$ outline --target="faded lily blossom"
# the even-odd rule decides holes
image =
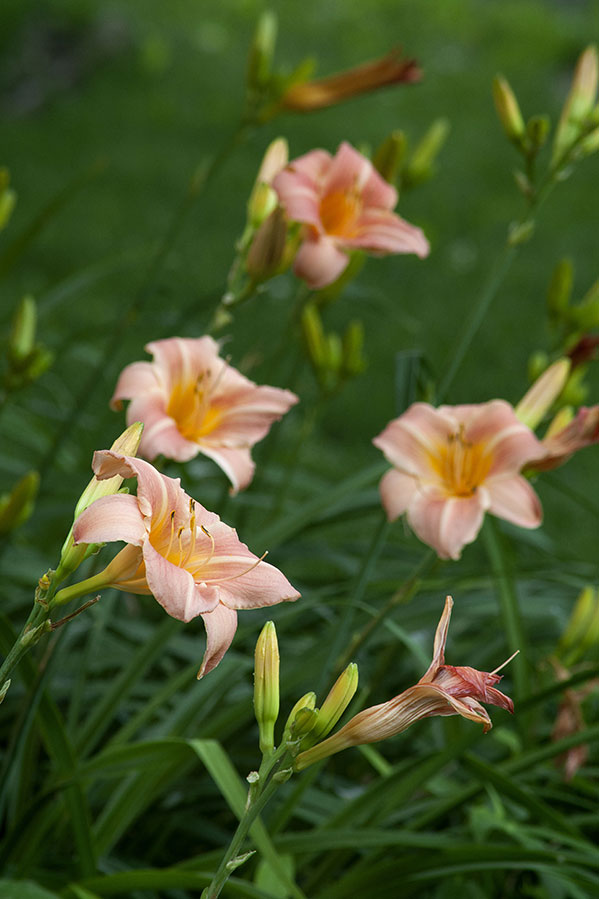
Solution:
[[[365,250],[377,255],[393,253],[414,253],[422,258],[428,255],[429,244],[421,229],[408,223],[392,211],[398,200],[397,190],[378,174],[371,162],[345,141],[333,158],[326,150],[314,150],[293,161],[275,177],[273,184],[289,219],[304,224],[303,241],[295,258],[294,272],[313,289],[320,289],[336,280],[349,264],[348,250]]]
[[[448,595],[435,635],[433,659],[427,671],[417,683],[389,701],[366,709],[355,716],[335,734],[314,747],[299,754],[295,763],[298,770],[351,746],[377,742],[399,734],[418,720],[437,715],[444,716],[457,715],[482,724],[485,733],[492,728],[490,717],[480,702],[492,704],[513,712],[513,701],[494,687],[503,677],[497,673],[507,662],[490,673],[463,666],[458,667],[445,664],[445,648],[453,601]]]
[[[245,377],[219,356],[219,346],[210,336],[195,339],[171,338],[146,344],[146,350],[154,356],[153,362],[136,362],[127,366],[120,375],[111,403],[112,408],[120,409],[123,400],[131,400],[127,412],[127,422],[141,421],[145,424],[139,454],[152,462],[159,454],[183,463],[201,453],[216,462],[229,478],[235,492],[248,486],[252,479],[255,465],[251,457],[251,447],[266,435],[272,423],[281,418],[299,399],[290,391],[268,386],[259,386]]]
[[[231,643],[237,627],[237,610],[258,608],[299,598],[299,594],[278,569],[258,558],[238,539],[236,531],[190,497],[181,489],[179,480],[162,475],[148,462],[109,451],[101,451],[94,454],[93,469],[98,479],[118,477],[138,479],[137,496],[118,494],[99,498],[79,516],[74,525],[73,534],[76,543],[92,544],[119,541],[127,543],[102,573],[58,593],[57,600],[65,602],[79,595],[109,586],[136,594],[152,594],[169,615],[186,623],[201,614],[207,633],[207,645],[199,676],[204,675],[219,663]]]
[[[286,90],[281,99],[281,104],[284,108],[301,112],[309,112],[333,105],[355,96],[397,83],[411,84],[421,80],[422,73],[416,61],[412,59],[403,60],[399,51],[393,51],[384,57],[363,64],[351,69],[326,78],[294,84]]]
[[[599,443],[599,405],[591,407],[581,407],[571,419],[568,410],[561,410],[553,421],[541,442],[545,454],[530,462],[530,468],[536,471],[545,471],[553,469],[562,465],[577,451],[593,444]]]
[[[440,558],[458,559],[464,546],[476,538],[487,512],[525,528],[537,528],[542,521],[542,509],[537,495],[520,472],[528,463],[543,456],[546,450],[529,428],[518,420],[511,405],[500,399],[481,404],[433,407],[425,403],[415,403],[403,414],[392,422],[372,441],[394,467],[383,476],[380,485],[382,502],[390,522],[405,513],[409,525],[420,539],[435,549]]]

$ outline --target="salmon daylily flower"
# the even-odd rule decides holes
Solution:
[[[379,175],[370,161],[344,141],[333,158],[326,150],[316,149],[293,161],[275,177],[273,184],[289,219],[304,224],[304,238],[295,259],[294,272],[313,289],[320,289],[336,280],[349,263],[348,251],[360,249],[376,254],[414,253],[423,258],[429,253],[429,245],[421,229],[410,224],[391,211],[399,200],[396,189]]]
[[[137,496],[118,494],[99,498],[79,516],[74,525],[73,534],[75,542],[88,544],[123,541],[127,544],[101,573],[81,584],[88,592],[108,586],[138,594],[152,594],[169,615],[187,623],[201,614],[207,633],[207,645],[199,676],[213,669],[220,661],[231,643],[237,627],[237,610],[258,608],[299,598],[299,594],[278,569],[255,556],[237,537],[236,531],[187,495],[180,487],[180,481],[161,474],[148,462],[109,451],[101,451],[94,454],[93,469],[99,480],[116,476],[138,479]],[[65,601],[71,598],[72,591],[81,587],[77,584],[63,591]]]
[[[300,770],[347,747],[380,741],[399,734],[420,719],[437,715],[444,716],[457,715],[482,724],[485,733],[492,728],[490,717],[480,702],[492,704],[513,712],[513,701],[494,687],[503,677],[497,673],[507,662],[490,673],[464,666],[457,667],[445,664],[444,654],[453,601],[448,595],[435,635],[433,659],[427,671],[417,683],[389,701],[366,709],[355,716],[335,734],[314,747],[299,754],[295,766]]]
[[[410,526],[420,539],[435,549],[440,558],[458,559],[464,546],[476,539],[486,511],[524,528],[537,528],[543,519],[539,498],[520,472],[526,464],[545,455],[545,448],[528,427],[518,420],[512,407],[506,401],[494,400],[483,404],[433,407],[425,403],[415,403],[402,415],[391,422],[373,442],[394,467],[382,477],[380,488],[383,505],[390,521],[405,513]]]
[[[153,362],[136,362],[127,366],[120,375],[111,403],[112,408],[121,408],[123,400],[131,400],[127,412],[127,422],[140,421],[145,424],[139,454],[151,461],[159,455],[181,462],[189,461],[199,453],[206,455],[219,465],[231,482],[235,492],[248,486],[252,479],[255,467],[251,457],[251,447],[266,435],[272,423],[286,413],[299,399],[294,393],[274,387],[257,385],[245,377],[220,357],[218,344],[209,335],[198,339],[172,338],[148,343],[145,349],[154,356]]]

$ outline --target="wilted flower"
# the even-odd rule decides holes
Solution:
[[[139,454],[151,461],[160,454],[180,462],[188,461],[201,453],[214,460],[227,475],[235,491],[247,487],[253,476],[255,465],[251,458],[250,448],[266,435],[272,423],[288,411],[299,399],[290,391],[268,386],[259,386],[242,375],[219,356],[219,346],[210,336],[195,339],[174,338],[148,343],[145,349],[154,356],[153,362],[136,362],[127,366],[120,375],[111,403],[113,408],[120,408],[124,399],[131,400],[127,412],[127,422],[142,421],[145,426]]]
[[[380,488],[382,502],[390,521],[405,513],[410,526],[421,540],[433,547],[441,558],[459,558],[463,547],[475,539],[487,511],[522,527],[535,528],[541,524],[542,512],[538,498],[528,482],[519,473],[526,464],[544,455],[543,445],[528,428],[518,420],[512,407],[506,401],[494,400],[484,404],[433,407],[425,403],[415,403],[402,415],[391,422],[373,442],[394,467],[382,477]]]
[[[553,469],[562,465],[578,450],[599,442],[599,405],[592,407],[581,407],[574,417],[570,418],[567,410],[562,410],[566,415],[559,413],[540,443],[544,449],[544,454],[530,462],[530,467],[537,471],[544,471]]]
[[[305,224],[304,239],[295,259],[294,270],[312,289],[320,289],[336,280],[349,263],[348,251],[360,249],[376,254],[413,253],[425,258],[429,251],[429,245],[421,229],[410,224],[391,211],[397,203],[397,191],[379,175],[370,161],[344,141],[333,158],[326,150],[314,150],[295,160],[274,179],[273,184],[290,219]]]
[[[312,748],[299,754],[295,763],[298,770],[351,746],[376,742],[399,734],[420,719],[437,715],[443,716],[458,715],[482,724],[485,733],[493,726],[487,712],[480,703],[489,703],[513,712],[513,701],[494,687],[503,677],[497,673],[506,662],[490,673],[467,667],[457,667],[445,664],[444,657],[447,636],[453,601],[448,595],[435,635],[433,660],[427,671],[416,684],[389,701],[366,709],[355,716],[335,734]]]
[[[308,112],[330,106],[355,96],[397,83],[415,83],[421,79],[422,73],[416,61],[412,59],[402,60],[399,51],[393,51],[384,57],[378,59],[326,78],[291,85],[281,97],[281,106],[294,111]]]
[[[118,494],[99,498],[79,516],[73,527],[74,542],[87,544],[123,541],[127,543],[103,572],[83,583],[89,592],[108,586],[138,594],[152,594],[172,617],[187,622],[201,614],[207,631],[207,645],[199,676],[205,674],[217,665],[230,645],[237,627],[237,610],[257,608],[299,598],[299,594],[278,569],[258,558],[239,540],[235,531],[181,490],[180,480],[161,475],[150,463],[109,451],[101,451],[94,454],[93,469],[100,480],[116,476],[138,478],[137,496]],[[80,585],[61,591],[66,602]]]

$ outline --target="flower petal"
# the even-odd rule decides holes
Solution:
[[[206,649],[198,675],[199,679],[215,668],[222,659],[231,644],[237,628],[237,613],[219,603],[213,611],[202,615],[206,630]]]
[[[392,469],[382,477],[379,487],[382,503],[389,521],[394,521],[405,512],[418,490],[418,482],[415,477],[396,470]]]
[[[543,448],[541,443],[527,426],[520,422],[510,404],[502,400],[494,400],[481,405],[455,407],[453,411],[464,426],[464,438],[473,444],[484,443],[487,451],[492,451],[494,460],[488,477],[502,473],[517,473],[528,462],[542,454]]]
[[[355,228],[355,232],[351,238],[343,241],[345,246],[360,248],[381,253],[414,253],[423,259],[430,253],[430,246],[423,232],[420,228],[409,223],[396,214],[387,210],[367,209],[359,217]]]
[[[447,596],[445,602],[444,609],[436,630],[434,641],[433,658],[431,664],[424,675],[420,678],[419,683],[426,683],[432,680],[438,668],[444,664],[444,659],[445,649],[453,604],[453,600],[451,596]]]
[[[152,363],[142,361],[133,363],[125,367],[120,375],[110,403],[111,408],[119,410],[122,406],[122,400],[132,399],[136,394],[154,391],[160,387]]]
[[[295,258],[294,271],[297,276],[305,281],[311,289],[320,289],[335,281],[349,264],[349,256],[338,249],[334,241],[325,237],[314,240],[304,240]]]
[[[439,444],[445,444],[456,431],[459,425],[449,412],[438,410],[426,403],[414,403],[406,412],[389,423],[382,433],[373,439],[373,443],[382,451],[389,462],[399,470],[417,477],[438,479],[433,473],[429,457],[437,454]]]
[[[138,505],[136,497],[123,494],[100,497],[84,510],[74,523],[73,530],[74,543],[102,543],[113,542],[121,540],[140,547],[146,536],[146,527]]]
[[[541,524],[543,515],[540,500],[530,484],[521,475],[509,478],[493,478],[488,480],[486,485],[490,498],[489,510],[492,514],[525,528],[536,528]]]
[[[201,372],[212,369],[216,371],[219,364],[223,364],[223,360],[219,360],[219,347],[215,340],[208,336],[198,338],[182,338],[176,337],[148,343],[145,348],[154,358],[154,365],[166,396],[170,395],[176,385],[181,382],[185,383],[194,382]]]
[[[421,540],[435,549],[440,558],[459,559],[464,546],[474,540],[481,526],[484,515],[483,502],[478,492],[469,498],[457,497],[443,497],[433,489],[422,490],[416,495],[407,512],[407,519],[410,526]]]
[[[143,547],[147,583],[154,597],[172,617],[185,622],[213,609],[218,605],[219,593],[217,588],[206,589],[203,585],[197,587],[191,574],[186,568],[181,568],[169,561],[154,548],[148,540]]]
[[[203,443],[197,447],[201,453],[214,461],[220,467],[232,484],[232,489],[234,493],[246,488],[251,482],[256,467],[251,457],[250,450],[246,448],[227,448],[218,445],[214,446]]]

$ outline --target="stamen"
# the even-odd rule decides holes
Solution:
[[[250,567],[243,571],[237,574],[226,577],[216,578],[210,578],[204,579],[204,583],[208,583],[213,580],[217,581],[220,583],[227,581],[234,580],[247,574],[255,568],[256,568],[259,563],[264,560],[268,553],[268,551],[265,551],[262,556],[255,561]]]
[[[207,558],[202,563],[202,565],[208,564],[211,560],[214,554],[215,550],[215,542],[213,537],[204,525],[200,525],[200,527],[203,532],[209,539],[211,543],[211,549],[209,554]]]
[[[177,535],[179,548],[179,560],[176,567],[182,567],[183,555],[182,535],[186,527],[181,526],[178,531]]]
[[[170,515],[171,521],[171,526],[170,537],[168,547],[164,557],[168,559],[171,550],[173,541],[174,533],[174,528],[175,510],[173,510]]]
[[[184,558],[180,563],[180,567],[185,567],[190,558],[195,551],[197,530],[196,526],[195,501],[190,497],[190,518],[189,527],[191,534],[188,550]]]
[[[520,650],[518,648],[510,657],[495,669],[491,672],[488,673],[492,674],[495,674],[503,668],[513,659],[514,659],[517,654],[519,654]]]

